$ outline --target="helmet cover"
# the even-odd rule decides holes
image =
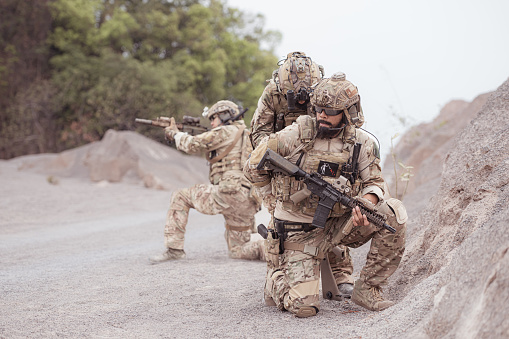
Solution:
[[[360,98],[357,87],[352,83],[346,79],[346,74],[339,72],[334,74],[329,78],[324,79],[315,86],[311,98],[311,104],[315,106],[331,108],[338,110],[344,110],[359,102]]]
[[[211,108],[207,110],[207,118],[209,119],[213,116],[217,114],[221,114],[220,115],[221,120],[225,120],[229,118],[231,118],[239,114],[239,110],[238,105],[228,100],[221,100],[216,103],[210,107]]]
[[[276,73],[274,71],[274,80],[276,83],[280,92],[286,95],[288,90],[292,90],[296,93],[303,89],[308,90],[312,85],[316,83],[322,78],[323,68],[314,62],[302,52],[292,52],[287,55],[287,57],[280,66]]]

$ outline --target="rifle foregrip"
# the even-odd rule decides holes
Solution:
[[[378,226],[386,229],[392,233],[396,233],[396,229],[395,229],[386,223],[384,221],[381,215],[364,207],[365,206],[357,205],[360,207],[362,214],[365,214],[368,220],[369,221]]]

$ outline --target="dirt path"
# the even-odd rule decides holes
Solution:
[[[194,338],[198,337],[265,338],[299,337],[344,338],[386,338],[402,332],[405,328],[388,321],[398,307],[379,313],[367,311],[354,304],[323,300],[319,316],[308,319],[298,319],[287,312],[283,313],[262,304],[262,287],[264,282],[265,264],[259,261],[229,260],[223,235],[223,219],[219,216],[205,216],[198,213],[191,213],[186,240],[187,259],[158,265],[148,265],[147,257],[163,249],[162,231],[170,193],[126,184],[94,184],[76,179],[60,179],[57,185],[48,184],[46,176],[16,170],[12,162],[0,161],[0,206],[2,213],[0,224],[0,338],[88,337],[93,338]],[[365,251],[361,248],[354,253],[356,269],[361,265]],[[266,217],[262,210],[257,219],[264,221]]]

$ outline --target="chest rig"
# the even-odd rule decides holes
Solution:
[[[308,173],[317,173],[321,175],[323,179],[350,196],[356,196],[360,191],[361,182],[359,178],[352,182],[341,177],[350,177],[350,173],[345,172],[349,167],[352,160],[353,145],[355,144],[356,138],[350,133],[343,133],[343,138],[335,140],[334,147],[330,147],[332,140],[323,142],[319,142],[307,140],[308,143],[302,150],[296,164]],[[305,193],[307,190],[303,182],[292,177],[277,174],[272,181],[272,193],[276,198],[282,202],[283,209],[289,212],[299,211],[307,215],[314,216],[318,203],[318,197],[309,193]],[[350,210],[340,204],[336,204],[328,217],[339,217]],[[328,146],[324,148],[324,142]],[[348,136],[345,141],[344,136]]]

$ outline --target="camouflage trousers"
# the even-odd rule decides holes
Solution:
[[[327,254],[336,285],[344,283],[348,283],[353,284],[354,280],[352,276],[353,270],[353,264],[349,248],[343,245],[339,245],[338,247],[342,255],[337,255],[331,251]],[[279,265],[279,258],[274,260],[267,260],[267,273],[271,270],[277,269]],[[269,229],[274,229],[273,219],[268,226]],[[264,255],[269,258],[272,256],[269,252]],[[265,246],[267,250],[268,246]]]
[[[250,195],[250,190],[241,186],[236,192],[228,193],[221,193],[218,185],[199,184],[188,188],[179,190],[173,193],[167,215],[164,234],[166,248],[184,249],[184,243],[189,211],[192,207],[202,214],[213,215],[222,214],[225,219],[225,238],[227,242],[230,257],[238,259],[264,259],[263,242],[262,238],[251,240],[255,214],[258,210],[259,206],[255,199]]]
[[[344,283],[349,283],[353,284],[353,279],[352,275],[353,271],[353,264],[349,249],[349,248],[340,244],[339,248],[342,253],[341,257],[337,255],[332,251],[327,254],[329,260],[330,266],[334,276],[335,282],[338,285]],[[266,195],[263,200],[263,204],[268,210],[270,215],[272,216],[275,208],[276,202],[275,197],[271,195]],[[275,268],[273,263],[271,261],[267,261],[267,272]],[[268,228],[274,229],[274,222],[272,217]]]
[[[396,270],[404,253],[405,246],[406,218],[400,218],[385,202],[380,204],[379,211],[386,214],[388,218],[386,222],[397,230],[394,234],[384,229],[378,228],[372,224],[365,226],[353,226],[353,221],[350,213],[338,218],[330,218],[324,229],[316,229],[310,232],[296,232],[288,236],[287,241],[307,245],[311,248],[316,247],[320,253],[329,253],[334,246],[343,245],[353,248],[357,248],[371,240],[371,243],[366,262],[360,273],[360,280],[371,286],[380,286],[386,284],[387,280]],[[320,268],[321,259],[311,254],[299,251],[286,249],[280,257],[279,269],[268,269],[265,289],[265,294],[272,297],[279,309],[295,313],[303,306],[313,306],[319,309],[319,290]]]

